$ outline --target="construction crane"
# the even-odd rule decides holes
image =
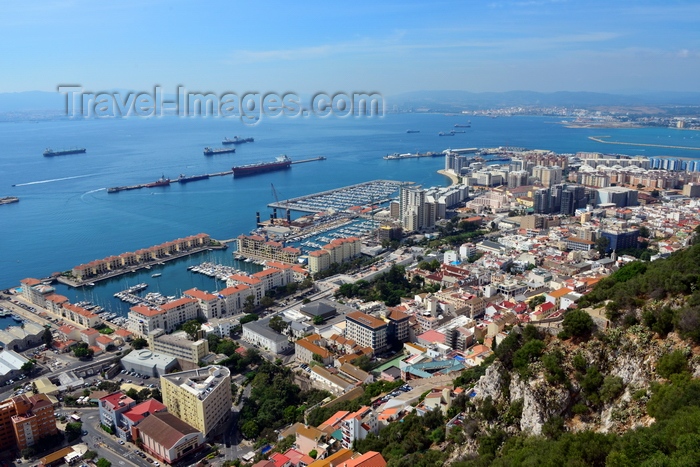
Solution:
[[[286,201],[284,206],[285,212],[285,218],[288,223],[291,221],[290,216],[290,212],[289,205],[288,201]],[[274,186],[275,185],[271,183],[271,188],[273,196],[277,205],[281,204],[280,203],[278,193]]]

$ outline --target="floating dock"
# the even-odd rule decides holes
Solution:
[[[340,188],[271,203],[268,207],[279,209],[310,213],[316,213],[334,209],[338,211],[346,211],[353,207],[382,204],[390,200],[400,187],[411,183],[387,180],[375,180]]]

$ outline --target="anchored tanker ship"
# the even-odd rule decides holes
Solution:
[[[235,144],[233,145],[254,142],[254,138],[251,137],[247,138],[241,138],[237,136],[234,136],[234,138],[230,140],[227,136],[222,142],[222,144],[226,145]]]
[[[251,175],[259,173],[273,171],[287,169],[292,165],[292,161],[287,155],[278,156],[274,162],[263,162],[234,167],[232,167],[233,176],[236,177]]]
[[[48,148],[43,152],[43,156],[48,157],[59,156],[64,155],[77,154],[86,153],[86,148],[79,148],[64,150],[55,151],[49,148]]]
[[[231,153],[235,153],[236,149],[234,148],[215,148],[205,147],[203,153],[205,156],[209,156],[217,154]]]

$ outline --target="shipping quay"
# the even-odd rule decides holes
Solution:
[[[294,161],[291,162],[291,164],[298,164],[316,161],[319,161],[326,160],[326,157],[324,156],[319,156],[317,157]]]
[[[93,286],[97,282],[117,277],[124,274],[135,272],[141,269],[149,269],[153,266],[201,252],[216,249],[227,249],[226,244],[210,238],[207,234],[202,233],[178,239],[132,252],[128,252],[115,256],[111,256],[73,267],[69,273],[65,273],[55,278],[60,282],[71,287]]]
[[[340,188],[271,203],[267,207],[310,213],[316,213],[334,209],[338,211],[347,211],[356,206],[378,205],[390,201],[396,194],[401,186],[413,183],[387,180],[374,180]]]
[[[179,178],[172,181],[170,179],[163,177],[155,182],[133,185],[113,187],[107,189],[107,193],[117,193],[121,191],[126,191],[144,188],[151,188],[164,187],[168,186],[172,183],[178,182],[179,183],[184,183],[207,179],[211,177],[232,175],[233,171],[229,170],[229,171],[218,172],[209,174],[205,174],[187,177],[182,174]]]

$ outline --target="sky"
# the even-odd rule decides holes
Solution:
[[[79,85],[90,91],[117,89],[149,90],[158,85],[173,93],[179,84],[191,91],[222,92],[379,92],[385,95],[424,90],[507,91],[515,90],[631,93],[653,91],[700,91],[700,1],[531,0],[509,1],[299,1],[136,1],[26,0],[1,2],[0,12],[0,92],[56,91],[58,85]]]

